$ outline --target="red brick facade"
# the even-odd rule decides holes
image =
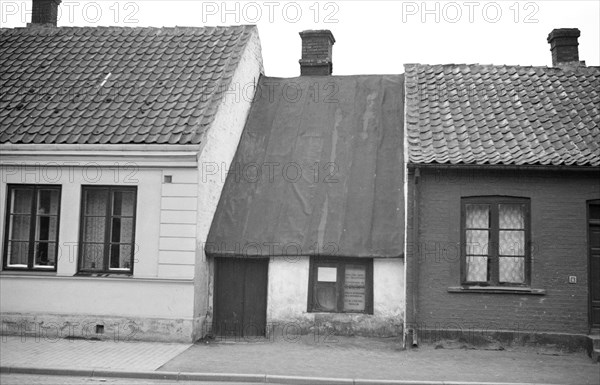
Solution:
[[[415,171],[409,173],[408,190],[407,266],[407,329],[416,329],[422,338],[436,337],[430,333],[459,330],[466,337],[499,331],[522,332],[526,335],[545,334],[568,334],[587,335],[588,331],[588,264],[586,226],[586,201],[600,198],[600,185],[596,174],[588,172],[493,170],[484,166],[481,170],[465,169],[454,169],[450,166],[443,169],[421,169],[417,171],[420,176],[415,187]],[[450,292],[448,288],[461,286],[460,267],[461,197],[490,195],[530,198],[532,255],[531,288],[545,290],[543,295],[506,293],[502,294]],[[577,276],[577,283],[569,283],[569,276]]]

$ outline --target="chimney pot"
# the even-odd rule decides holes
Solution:
[[[55,27],[57,26],[58,12],[58,7],[62,0],[33,0],[32,13],[32,22],[27,27],[38,26],[46,26]]]
[[[301,72],[301,76],[326,76],[332,74],[332,48],[335,40],[330,30],[307,30],[300,32],[302,43],[302,57],[300,61]]]
[[[576,28],[562,28],[560,29],[554,29],[548,36],[547,40],[551,47],[550,48],[552,55],[552,66],[574,65],[577,66],[580,64],[578,50],[578,38],[580,35],[580,30]]]

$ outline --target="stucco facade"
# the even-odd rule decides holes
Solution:
[[[387,337],[401,335],[404,315],[404,259],[395,259],[377,258],[373,260],[373,314],[330,313],[314,312],[308,312],[308,298],[310,257],[272,257],[269,262],[269,275],[267,305],[267,322],[271,326],[270,330],[275,333],[338,333],[348,335],[382,336]]]
[[[69,160],[61,159],[60,151],[52,150],[53,161],[35,160],[40,152],[36,151],[6,151],[2,161],[2,181],[0,187],[0,216],[6,217],[7,185],[33,184],[38,185],[57,185],[61,187],[62,203],[60,212],[59,247],[55,272],[41,272],[3,271],[0,276],[3,333],[54,333],[65,337],[70,334],[79,337],[98,337],[163,340],[190,340],[192,332],[194,284],[193,277],[195,237],[196,197],[196,151],[186,151],[180,155],[188,155],[176,162],[157,151],[154,158],[147,152],[130,153],[126,158],[114,161],[89,157],[90,150],[78,152],[66,149]],[[133,275],[125,277],[96,277],[76,276],[78,261],[82,187],[92,185],[137,186],[137,210]],[[171,167],[159,168],[151,164],[172,163]],[[96,332],[96,324],[104,327],[103,336]],[[164,183],[164,175],[171,175],[172,183]]]

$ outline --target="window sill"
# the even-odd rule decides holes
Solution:
[[[133,273],[129,272],[119,273],[111,273],[107,272],[99,273],[92,273],[80,272],[73,275],[76,277],[81,277],[102,278],[133,278]]]
[[[1,271],[0,272],[0,276],[5,275],[13,275],[34,276],[56,276],[57,273],[56,270],[36,270],[14,269],[6,269]]]
[[[545,295],[546,291],[543,289],[536,289],[525,287],[515,287],[493,286],[458,286],[456,287],[449,287],[447,292],[454,293],[474,293],[497,294],[509,294],[532,295]]]
[[[342,311],[338,312],[328,311],[314,310],[310,310],[306,312],[307,314],[324,315],[373,315],[373,312],[352,312],[348,311],[346,312]]]

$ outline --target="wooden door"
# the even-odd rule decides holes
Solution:
[[[215,263],[214,330],[218,335],[239,337],[256,336],[266,336],[266,314],[268,270],[268,259],[215,258]]]
[[[588,242],[590,278],[589,283],[589,300],[590,328],[600,332],[600,200],[595,200],[588,203]]]

